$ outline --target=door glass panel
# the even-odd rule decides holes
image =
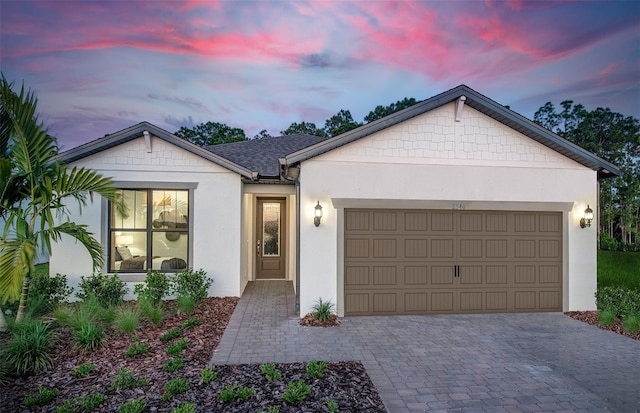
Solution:
[[[280,203],[270,203],[264,202],[262,211],[263,219],[262,237],[263,241],[263,256],[268,257],[276,257],[280,256]]]

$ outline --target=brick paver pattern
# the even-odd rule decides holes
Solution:
[[[295,312],[295,296],[291,282],[268,280],[249,283],[211,360],[211,364],[244,364],[248,363],[358,360],[362,362],[390,412],[640,412],[640,342],[572,319],[560,313],[355,317],[341,318],[342,326],[329,328],[301,327]]]

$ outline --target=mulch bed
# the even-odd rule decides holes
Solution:
[[[624,330],[622,322],[620,319],[616,319],[613,325],[609,326],[602,326],[598,324],[598,311],[572,311],[564,313],[568,316],[572,318],[598,327],[602,329],[611,331],[625,336],[636,340],[640,340],[640,331],[633,333]]]
[[[175,302],[167,301],[167,308],[174,314],[166,317],[161,327],[143,321],[134,336],[112,332],[108,334],[101,350],[90,352],[74,351],[71,331],[61,328],[57,329],[55,346],[53,350],[54,366],[48,371],[26,377],[15,377],[12,383],[0,387],[0,412],[52,412],[67,399],[98,392],[106,395],[105,401],[95,412],[117,412],[121,403],[144,397],[150,412],[169,412],[176,406],[185,402],[195,403],[198,412],[256,412],[277,405],[281,412],[316,412],[329,411],[325,401],[332,399],[337,403],[341,412],[386,412],[378,393],[361,363],[357,362],[327,363],[325,378],[311,379],[306,377],[304,363],[275,364],[283,378],[269,383],[261,373],[259,365],[231,365],[215,366],[218,377],[208,385],[201,382],[200,370],[207,366],[213,352],[220,340],[238,300],[234,297],[219,298],[211,297],[200,303],[194,313],[186,314],[175,313]],[[111,382],[121,368],[135,371],[135,378],[147,377],[150,384],[139,388],[109,391]],[[281,398],[288,382],[304,378],[313,393],[305,400],[291,406]],[[166,353],[165,348],[179,338],[185,338],[190,342],[180,356],[184,359],[184,368],[170,374],[163,369],[164,364],[173,357]],[[255,393],[248,400],[222,403],[218,392],[227,385],[234,383],[253,388]],[[38,387],[58,388],[61,393],[47,406],[25,407],[24,402],[25,395],[37,393]],[[181,377],[189,382],[189,391],[163,402],[164,385],[171,378]],[[163,342],[158,338],[172,327],[177,327],[193,316],[199,317],[203,324],[184,330],[181,336],[173,341]],[[127,358],[122,354],[136,341],[150,345],[150,352]],[[88,362],[95,363],[95,369],[87,378],[77,378],[72,375],[73,368]],[[4,347],[7,334],[0,337],[0,345]]]
[[[339,326],[340,322],[338,316],[332,313],[327,320],[323,321],[318,320],[312,313],[307,313],[298,323],[303,326],[320,327],[332,327]]]

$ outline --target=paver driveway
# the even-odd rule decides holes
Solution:
[[[239,364],[243,363],[358,360],[362,361],[390,412],[453,411],[476,412],[585,412],[600,411],[629,412],[640,411],[640,342],[571,319],[560,313],[424,316],[344,317],[341,327],[327,328],[302,327],[293,313],[294,297],[291,283],[280,281],[256,281],[248,285],[211,360],[211,364]]]

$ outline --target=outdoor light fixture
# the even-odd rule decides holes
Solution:
[[[590,227],[593,219],[593,210],[587,204],[587,207],[584,212],[584,216],[580,221],[580,227],[583,228]]]
[[[320,225],[321,219],[323,215],[322,208],[318,201],[317,205],[315,206],[314,215],[314,224],[317,228]]]

